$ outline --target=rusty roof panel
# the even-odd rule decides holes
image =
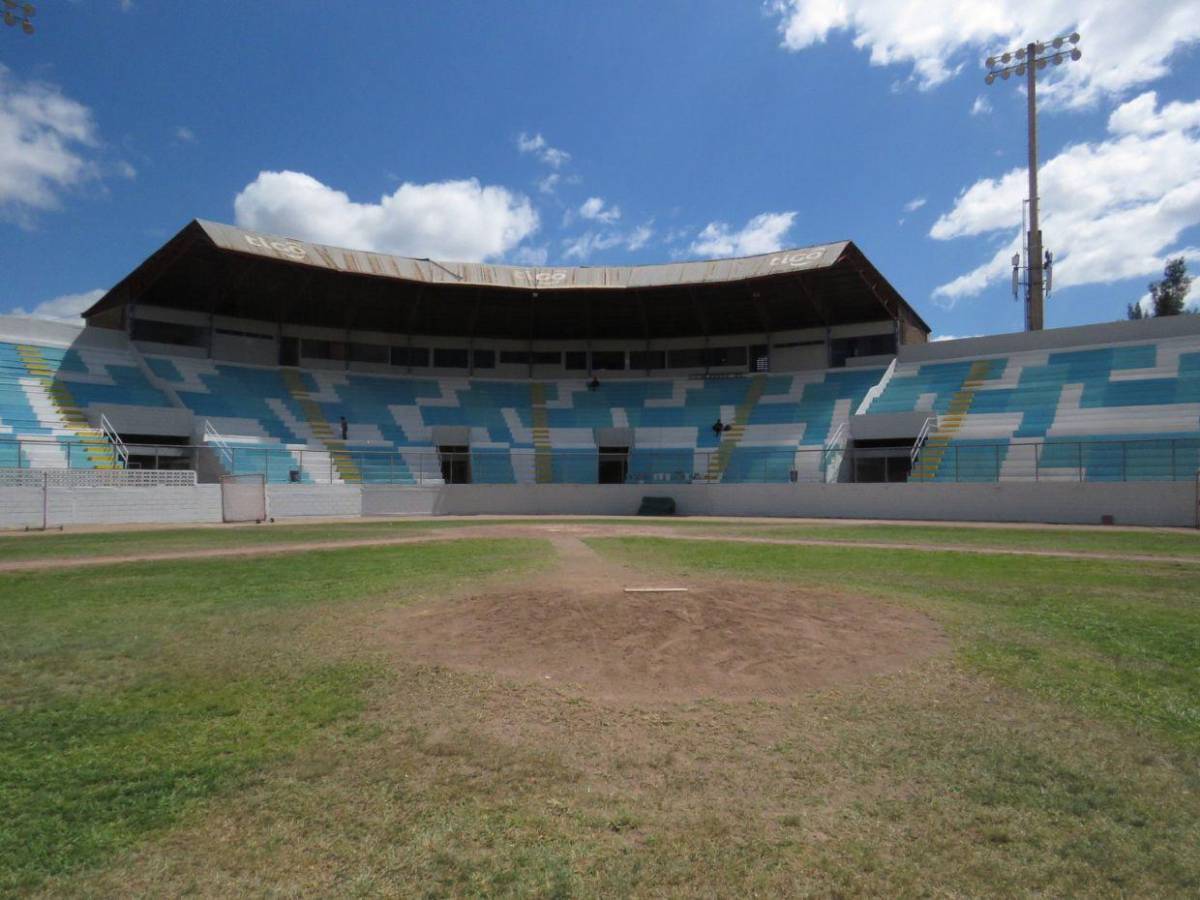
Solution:
[[[845,241],[742,258],[636,266],[604,267],[525,267],[436,261],[334,247],[246,230],[233,226],[201,220],[197,223],[218,248],[331,270],[431,284],[546,290],[557,289],[631,289],[731,282],[828,267],[836,262],[849,242]]]

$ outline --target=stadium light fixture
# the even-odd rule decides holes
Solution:
[[[1042,330],[1044,322],[1044,301],[1047,290],[1046,278],[1050,254],[1043,255],[1042,238],[1039,223],[1037,167],[1036,73],[1051,64],[1057,66],[1069,61],[1077,61],[1083,56],[1079,47],[1080,36],[1076,31],[1068,35],[1060,35],[1048,43],[1032,42],[1022,48],[987,57],[985,83],[991,86],[998,77],[1007,81],[1013,74],[1026,78],[1027,89],[1029,208],[1029,219],[1026,243],[1029,263],[1026,285],[1026,331]]]
[[[12,27],[19,25],[23,32],[30,35],[34,33],[35,29],[30,19],[36,14],[36,7],[31,3],[18,0],[2,0],[4,9],[3,18],[5,25]]]

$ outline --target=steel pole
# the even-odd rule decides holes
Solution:
[[[1037,43],[1030,43],[1026,49],[1028,119],[1028,168],[1030,217],[1028,238],[1029,266],[1029,281],[1026,311],[1026,331],[1039,331],[1043,329],[1044,290],[1043,254],[1039,218],[1037,130],[1036,99]]]

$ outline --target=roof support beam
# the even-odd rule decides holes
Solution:
[[[646,375],[650,375],[651,371],[649,365],[649,352],[651,348],[651,335],[645,297],[645,292],[637,292],[639,317],[642,326],[644,345],[646,351],[646,356],[647,366],[645,370]]]
[[[477,328],[477,324],[482,300],[482,290],[477,288],[475,292],[475,297],[471,312],[468,321],[468,374],[474,376],[474,347]]]
[[[710,347],[710,333],[709,320],[703,305],[694,288],[689,286],[688,292],[694,314],[703,334],[704,342],[704,375],[709,375]]]
[[[584,302],[585,327],[586,367],[587,374],[589,378],[592,374],[592,352],[593,332],[592,299],[590,295],[585,295]]]
[[[767,350],[768,369],[770,367],[770,361],[773,354],[773,325],[768,306],[759,291],[752,291],[752,300],[757,312],[758,317],[764,333]],[[752,367],[757,370],[756,360],[749,360]]]
[[[422,285],[418,290],[409,311],[405,328],[406,338],[406,374],[412,374],[412,354],[413,332],[426,290]]]

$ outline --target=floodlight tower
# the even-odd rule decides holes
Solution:
[[[989,70],[984,81],[990,86],[998,76],[1006,81],[1013,74],[1027,76],[1028,134],[1029,221],[1026,243],[1028,250],[1028,273],[1026,285],[1026,331],[1037,331],[1043,329],[1045,287],[1044,283],[1045,265],[1039,219],[1037,172],[1038,168],[1036,100],[1036,72],[1051,63],[1059,65],[1068,60],[1079,60],[1082,54],[1078,46],[1080,34],[1055,37],[1048,48],[1044,42],[1031,42],[1026,47],[987,58],[986,63]]]
[[[30,19],[35,15],[36,9],[32,3],[15,0],[2,0],[3,8],[3,21],[7,26],[14,27],[19,23],[22,31],[26,34],[33,34],[35,30]]]

